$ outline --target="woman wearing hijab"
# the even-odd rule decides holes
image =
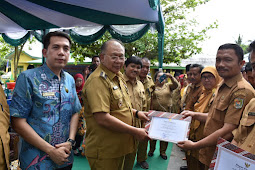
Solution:
[[[201,79],[203,87],[202,93],[200,97],[194,106],[194,110],[195,112],[208,113],[209,110],[213,100],[216,89],[221,80],[220,76],[219,76],[215,67],[209,66],[203,69],[201,73]],[[192,120],[190,127],[189,139],[195,142],[200,140],[204,138],[203,133],[205,123],[201,122],[197,120]],[[188,165],[188,169],[204,169],[204,165],[199,161],[199,150],[193,150],[189,153],[190,155],[190,162]]]
[[[84,110],[82,98],[82,90],[85,82],[84,81],[83,75],[78,73],[74,76],[76,88],[76,91],[79,99],[82,106],[82,108],[79,114],[79,118],[78,129],[75,139],[76,143],[73,149],[75,155],[78,155],[82,152],[82,148],[80,147],[82,140],[83,142],[83,137],[85,133],[85,122],[84,113],[83,115]],[[78,152],[77,150],[78,148]]]

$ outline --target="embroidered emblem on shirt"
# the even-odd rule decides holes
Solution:
[[[248,116],[255,116],[255,112],[250,112],[249,111]]]
[[[245,99],[235,98],[234,101],[234,106],[237,110],[238,109],[242,108],[243,104],[243,100]]]
[[[44,97],[49,96],[54,96],[55,94],[55,92],[46,92],[42,93],[43,98]]]

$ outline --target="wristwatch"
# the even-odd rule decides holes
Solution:
[[[69,142],[70,143],[72,147],[74,147],[76,143],[76,141],[69,138],[68,137],[67,142]]]

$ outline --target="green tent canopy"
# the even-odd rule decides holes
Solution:
[[[47,30],[58,29],[63,29],[67,30],[74,41],[81,44],[88,44],[98,40],[107,30],[115,38],[127,43],[137,40],[141,37],[153,26],[158,30],[158,39],[159,63],[159,67],[162,68],[163,58],[164,28],[164,22],[160,6],[160,0],[106,0],[108,1],[100,0],[36,0],[6,0],[4,1],[0,1],[0,32],[5,41],[13,46],[17,46],[25,42],[31,35],[35,36],[37,40],[41,41],[46,29]]]

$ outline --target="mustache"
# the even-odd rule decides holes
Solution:
[[[217,67],[217,71],[226,71],[229,70],[223,67]]]

